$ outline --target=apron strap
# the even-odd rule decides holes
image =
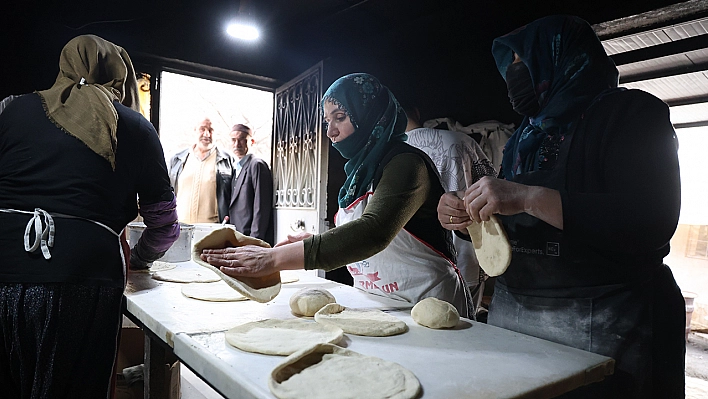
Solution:
[[[11,209],[0,209],[0,212],[9,213],[20,213],[32,215],[32,217],[28,222],[24,234],[24,247],[27,252],[33,252],[40,248],[44,258],[48,260],[52,257],[49,248],[54,246],[55,226],[52,214],[40,208],[35,208],[34,212]],[[74,216],[61,214],[54,214],[55,217],[86,220],[104,228],[119,238],[120,234],[116,232],[108,226],[102,223],[92,220]],[[30,246],[30,241],[31,231],[34,226],[34,241]]]
[[[48,247],[53,247],[54,241],[55,229],[54,220],[50,214],[40,208],[35,208],[31,218],[27,224],[24,235],[24,247],[27,252],[33,252],[40,248],[45,259],[49,259],[52,258]],[[34,243],[30,245],[30,235],[33,224],[34,225],[35,237]]]

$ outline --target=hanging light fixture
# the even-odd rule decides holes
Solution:
[[[241,22],[235,22],[228,25],[226,30],[229,35],[235,38],[249,41],[253,41],[259,38],[260,34],[258,28],[254,25]]]

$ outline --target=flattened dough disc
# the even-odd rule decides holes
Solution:
[[[389,336],[403,333],[408,330],[407,324],[397,318],[377,309],[360,309],[348,308],[336,303],[331,303],[321,308],[314,316],[316,322],[326,324],[331,324],[339,327],[346,333],[367,336]]]
[[[286,284],[295,282],[299,281],[299,277],[297,273],[298,272],[287,270],[280,272],[281,284]]]
[[[174,263],[161,261],[153,261],[149,268],[136,270],[132,269],[129,271],[139,273],[145,273],[162,271],[169,270],[176,268],[178,266]]]
[[[215,282],[221,280],[219,276],[208,270],[198,270],[181,268],[177,267],[177,268],[154,272],[151,277],[154,279],[164,281],[182,283],[202,283]]]
[[[470,235],[480,267],[490,276],[498,276],[504,273],[510,264],[511,258],[511,247],[503,227],[498,218],[493,214],[488,221],[484,221],[480,223],[473,222],[467,229]]]
[[[228,330],[225,334],[226,341],[233,346],[245,351],[273,355],[289,355],[302,349],[310,347],[316,344],[329,343],[335,343],[341,340],[344,332],[336,326],[324,325],[300,319],[267,319],[259,321],[246,323]]]
[[[421,388],[419,381],[411,371],[396,363],[370,356],[366,356],[350,350],[329,344],[320,344],[302,350],[289,356],[271,372],[268,383],[271,392],[280,399],[294,399],[298,398],[321,399],[365,398],[370,399],[412,399],[419,395]]]
[[[192,283],[182,286],[181,291],[183,295],[195,299],[207,301],[220,302],[242,301],[248,299],[232,288],[222,280],[211,283]]]
[[[230,247],[236,247],[248,245],[255,245],[263,247],[270,248],[270,245],[259,239],[244,235],[233,228],[226,226],[221,228],[214,230],[195,243],[193,248],[192,257],[194,262],[211,270],[221,277],[227,284],[244,296],[255,301],[263,303],[271,300],[277,296],[281,288],[281,283],[279,271],[264,277],[245,277],[236,279],[225,274],[217,268],[202,260],[200,256],[203,249],[220,249]]]

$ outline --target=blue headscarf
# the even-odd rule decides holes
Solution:
[[[353,134],[341,141],[333,144],[343,157],[350,160],[343,166],[347,177],[339,192],[338,202],[340,207],[344,208],[366,193],[373,179],[378,165],[393,143],[407,141],[405,131],[407,116],[392,93],[373,76],[365,73],[356,73],[344,76],[335,81],[325,93],[321,103],[332,102],[347,113],[355,129]]]
[[[513,53],[517,54],[529,70],[540,106],[538,114],[531,118],[526,117],[505,146],[501,169],[505,179],[510,180],[516,175],[530,171],[553,169],[560,145],[565,135],[571,132],[584,111],[600,93],[617,87],[619,74],[614,63],[607,55],[601,43],[588,23],[579,18],[571,16],[549,16],[537,20],[493,41],[492,51],[498,69],[505,80],[507,68],[513,61]]]

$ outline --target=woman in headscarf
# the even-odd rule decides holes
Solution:
[[[179,236],[175,204],[159,139],[152,125],[138,113],[137,88],[134,69],[125,50],[96,36],[87,35],[74,38],[65,45],[60,56],[59,75],[51,89],[10,98],[0,116],[0,293],[0,385],[8,398],[89,398],[108,397],[121,321],[121,303],[125,282],[127,252],[120,246],[119,237],[126,225],[140,213],[148,227],[130,254],[130,267],[142,267],[161,256]]]
[[[468,292],[455,265],[451,234],[437,223],[437,201],[444,192],[435,168],[427,155],[405,143],[406,115],[391,92],[374,77],[364,72],[341,77],[329,87],[322,99],[322,108],[328,135],[334,146],[348,161],[345,165],[346,180],[339,193],[339,211],[335,217],[336,227],[320,235],[305,234],[292,237],[270,250],[252,246],[204,251],[202,258],[233,277],[256,277],[287,269],[316,269],[331,270],[346,265],[354,280],[354,286],[369,292],[415,303],[426,297],[436,297],[454,305],[462,316],[468,316]]]
[[[440,221],[449,229],[459,229],[499,214],[512,247],[512,259],[506,273],[497,278],[488,321],[494,325],[612,357],[616,362],[613,376],[572,393],[573,397],[683,398],[684,326],[684,301],[670,270],[662,261],[669,251],[669,242],[677,226],[680,207],[680,187],[676,137],[669,118],[668,106],[655,97],[642,91],[617,89],[618,71],[587,22],[567,15],[542,18],[495,40],[492,49],[499,72],[505,78],[512,107],[526,118],[505,146],[500,179],[485,177],[468,188],[463,201],[447,195],[439,202]],[[459,223],[447,223],[450,215],[461,219]]]

